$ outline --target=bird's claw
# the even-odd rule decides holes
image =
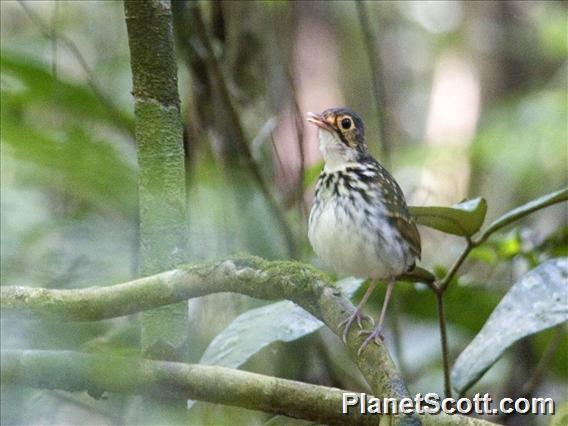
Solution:
[[[377,327],[372,330],[360,330],[358,335],[368,335],[358,350],[357,354],[359,357],[366,347],[373,341],[375,344],[380,345],[384,341],[384,337],[382,333],[382,327]]]
[[[356,318],[357,324],[360,329],[364,329],[363,328],[362,320],[365,320],[371,323],[372,326],[374,326],[374,320],[371,316],[364,314],[359,314]]]
[[[363,327],[362,321],[365,320],[369,321],[374,326],[374,321],[372,317],[364,314],[357,308],[354,313],[338,324],[338,330],[342,330],[340,329],[343,328],[342,339],[345,344],[347,343],[347,338],[348,334],[353,322],[356,322],[359,328],[362,329]]]

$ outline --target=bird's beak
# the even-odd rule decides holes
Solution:
[[[333,128],[333,123],[330,116],[328,119],[325,118],[320,114],[309,112],[307,113],[308,117],[308,121],[325,130],[331,131]]]

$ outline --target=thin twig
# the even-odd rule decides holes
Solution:
[[[447,288],[449,284],[455,276],[458,270],[464,262],[471,251],[474,247],[474,245],[469,237],[466,241],[466,246],[452,266],[444,278],[439,282],[438,286],[439,292],[443,293]]]
[[[299,161],[300,167],[298,175],[298,181],[296,189],[296,194],[298,205],[302,219],[305,219],[308,215],[308,211],[304,201],[304,186],[305,164],[305,159],[303,143],[304,137],[304,124],[303,119],[298,101],[296,88],[293,77],[288,69],[287,75],[291,90],[292,96],[293,115],[299,155]]]
[[[549,206],[566,201],[568,200],[568,188],[564,188],[564,189],[551,193],[516,208],[508,212],[497,219],[488,226],[488,228],[472,241],[476,247],[486,241],[489,236],[504,227],[532,213]]]
[[[134,135],[134,130],[133,123],[128,120],[123,120],[124,113],[119,110],[110,100],[100,87],[93,72],[87,63],[80,50],[74,42],[59,32],[56,28],[51,26],[46,23],[22,0],[17,1],[29,18],[39,29],[43,35],[54,42],[57,39],[63,42],[76,59],[87,76],[87,83],[95,95],[103,106],[108,109],[110,118],[121,128],[131,135]],[[54,79],[58,76],[54,74]]]
[[[365,43],[366,52],[369,64],[373,89],[374,99],[377,113],[379,132],[382,161],[388,169],[391,165],[391,145],[388,133],[388,120],[385,94],[384,75],[375,37],[368,18],[368,11],[364,1],[355,1],[355,5],[357,9],[360,23]]]
[[[445,398],[452,398],[452,389],[450,371],[451,366],[450,366],[448,342],[446,320],[444,306],[443,293],[436,293],[437,304],[441,343],[442,349],[443,362],[444,378],[444,388]]]

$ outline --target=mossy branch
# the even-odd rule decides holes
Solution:
[[[186,213],[185,163],[183,148],[183,129],[180,114],[180,104],[177,85],[177,69],[173,40],[171,6],[169,1],[150,0],[144,1],[124,0],[124,6],[129,43],[135,105],[135,131],[139,168],[140,252],[140,274],[147,275],[168,269],[182,262],[188,235]],[[186,305],[168,307],[160,310],[146,312],[142,319],[142,350],[146,356],[161,359],[179,360],[184,357],[188,324]]]
[[[272,377],[223,367],[147,360],[129,357],[106,356],[67,351],[3,351],[1,367],[3,382],[47,389],[60,389],[68,391],[87,391],[91,396],[100,397],[105,392],[145,395],[162,399],[167,398],[182,400],[192,399],[285,415],[291,417],[330,424],[377,424],[375,417],[361,415],[357,410],[351,409],[349,415],[341,414],[343,390]]]
[[[48,289],[8,286],[1,288],[1,308],[4,313],[20,313],[35,319],[45,318],[78,321],[94,321],[126,315],[214,293],[225,292],[235,292],[267,300],[287,299],[296,303],[321,320],[333,331],[337,333],[339,323],[354,310],[354,306],[340,291],[326,275],[308,265],[296,262],[271,262],[254,256],[241,256],[217,262],[185,266],[169,271],[117,285],[73,290]],[[370,345],[359,358],[356,353],[363,339],[355,330],[348,335],[347,346],[361,371],[370,385],[376,396],[397,398],[410,397],[405,385],[384,345]],[[448,416],[445,420],[454,424],[466,424],[472,419],[456,416]]]
[[[2,351],[1,364],[1,373],[4,384],[15,384],[44,389],[58,389],[75,392],[86,391],[95,398],[102,397],[105,392],[145,395],[161,399],[192,399],[262,411],[327,424],[338,424],[377,425],[379,418],[371,415],[362,415],[357,407],[351,407],[348,414],[342,414],[342,401],[344,390],[277,378],[223,367],[148,360],[121,356],[97,355],[68,351]],[[424,423],[433,425],[448,424],[477,425],[481,426],[491,424],[480,420],[459,416],[429,416]]]
[[[235,292],[262,299],[274,300],[287,299],[293,301],[324,322],[331,329],[336,331],[340,322],[354,310],[352,303],[346,298],[327,276],[310,266],[295,262],[270,262],[254,256],[242,256],[218,262],[187,266],[117,285],[73,290],[65,290],[17,287],[1,287],[1,307],[4,312],[18,311],[32,318],[45,317],[77,321],[94,321],[131,314],[183,301],[192,298],[220,292]],[[406,388],[384,345],[370,345],[359,358],[355,354],[364,339],[354,330],[348,337],[348,346],[371,387],[377,395],[401,398],[409,395]]]

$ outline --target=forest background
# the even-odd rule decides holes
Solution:
[[[307,217],[321,163],[314,127],[305,122],[306,112],[347,105],[364,117],[371,151],[396,177],[412,206],[452,206],[466,199],[478,200],[456,212],[438,212],[475,229],[452,231],[446,222],[420,226],[423,244],[422,266],[432,272],[445,291],[440,295],[422,283],[401,283],[396,287],[387,326],[385,346],[411,393],[491,393],[492,397],[551,396],[558,402],[567,400],[568,354],[565,323],[567,242],[566,195],[568,153],[567,50],[567,3],[547,1],[473,2],[173,2],[172,39],[175,49],[181,117],[178,151],[183,157],[178,180],[183,189],[178,198],[185,212],[183,249],[160,264],[149,265],[140,246],[148,236],[140,227],[140,210],[147,200],[138,192],[140,129],[135,121],[131,59],[133,32],[128,35],[123,2],[83,1],[1,1],[1,218],[2,286],[61,289],[109,286],[185,264],[199,264],[245,253],[273,261],[294,259],[328,272],[307,243]],[[180,322],[190,324],[179,350],[162,358],[224,365],[297,381],[367,392],[370,385],[339,338],[303,311],[231,292],[190,299]],[[203,402],[184,408],[162,406],[149,417],[142,397],[116,394],[95,400],[90,394],[23,387],[2,381],[2,424],[118,424],[175,422],[257,424],[279,421],[270,414]],[[50,318],[35,322],[2,309],[2,350],[69,351],[132,357],[152,347],[156,334],[176,339],[177,328],[134,315],[92,322],[62,321]],[[474,341],[498,305],[532,272],[540,276],[559,276],[560,299],[546,302],[542,316],[501,346],[473,378],[462,378],[471,365],[458,358]],[[515,293],[511,299],[520,316],[530,317],[531,302],[554,294],[544,279],[534,293]],[[483,232],[505,214],[538,198],[541,204],[488,233]],[[512,415],[487,419],[508,424],[550,424],[555,418]],[[504,336],[521,327],[513,314],[498,316],[494,325]],[[359,300],[365,287],[360,281],[333,276]],[[375,316],[385,293],[382,287],[372,296],[369,311]],[[546,316],[560,306],[561,317]]]

